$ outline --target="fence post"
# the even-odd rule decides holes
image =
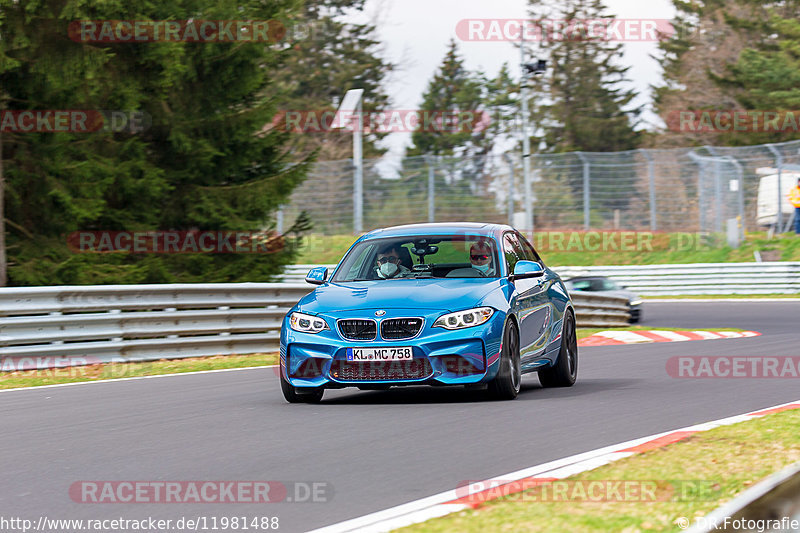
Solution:
[[[590,164],[581,151],[575,152],[583,163],[583,200],[584,222],[584,230],[587,231],[590,229],[590,184],[589,180],[590,172]]]
[[[697,192],[698,198],[698,214],[699,218],[698,222],[699,226],[699,231],[705,231],[705,216],[704,205],[703,178],[706,166],[701,157],[691,150],[687,155],[697,164],[698,168]]]
[[[713,157],[714,179],[714,199],[715,203],[714,210],[714,231],[719,233],[723,231],[723,224],[722,220],[723,216],[722,211],[723,206],[722,197],[721,180],[718,155],[714,147],[706,144],[705,147]]]
[[[639,151],[644,155],[647,160],[649,187],[649,199],[650,221],[650,229],[653,233],[657,230],[656,211],[655,179],[654,174],[654,162],[652,157],[646,149],[640,149]]]
[[[359,234],[363,232],[363,160],[362,139],[364,124],[362,110],[362,103],[359,98],[357,109],[357,123],[354,129],[353,138],[354,153],[353,158],[355,170],[354,175],[354,189],[353,193],[354,199],[354,233]]]
[[[743,244],[745,233],[745,209],[743,168],[739,162],[732,156],[727,156],[726,159],[735,167],[738,180],[738,204],[739,216],[738,214],[739,222],[738,226],[739,228],[739,241]]]
[[[514,167],[512,159],[508,153],[504,153],[503,156],[508,165],[509,183],[507,192],[508,196],[507,207],[508,205],[508,224],[513,226],[514,202]]]
[[[428,222],[435,222],[435,168],[433,162],[433,157],[428,154],[424,157],[428,168]]]
[[[783,158],[781,153],[777,150],[773,144],[770,143],[765,145],[775,156],[778,171],[777,176],[777,200],[778,200],[776,212],[775,235],[782,233],[782,207],[783,203],[782,186],[782,180]]]
[[[284,206],[280,206],[276,214],[276,230],[279,234],[283,234],[284,222],[284,212],[283,210]]]

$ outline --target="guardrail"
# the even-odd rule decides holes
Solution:
[[[227,354],[264,352],[278,349],[281,322],[289,308],[311,289],[307,284],[277,284],[244,283],[240,284],[190,284],[99,286],[68,286],[0,289],[0,356],[4,369],[37,368],[107,362],[126,362]]]
[[[595,294],[575,291],[570,294],[573,302],[576,314],[576,323],[578,327],[613,327],[628,326],[630,318],[630,311],[628,298]]]
[[[139,361],[243,353],[253,353],[277,350],[282,319],[291,307],[314,287],[304,283],[244,283],[240,284],[196,284],[97,286],[67,286],[0,289],[0,370],[57,367],[98,363]],[[628,320],[627,305],[624,299],[587,294],[576,299],[577,325],[607,326],[624,325]]]
[[[800,262],[751,262],[747,263],[726,263],[616,266],[574,266],[556,267],[555,269],[563,279],[581,275],[605,275],[632,291],[645,296],[671,295],[720,294],[791,294],[800,293]]]
[[[643,296],[713,294],[790,294],[800,293],[800,262],[750,262],[744,263],[672,264],[648,265],[598,266],[566,266],[553,268],[563,279],[585,275],[604,275],[617,282],[634,292]],[[303,282],[306,272],[315,265],[293,265],[286,268],[283,279],[287,281]],[[336,265],[324,265],[331,268]]]
[[[759,531],[772,532],[797,531],[800,523],[800,462],[795,464],[769,477],[748,489],[730,501],[704,517],[697,519],[696,523],[689,529],[687,533],[710,533],[716,531]]]

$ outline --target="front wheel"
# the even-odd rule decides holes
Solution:
[[[499,400],[512,400],[518,395],[521,385],[521,376],[520,357],[519,338],[516,327],[509,319],[504,329],[500,359],[500,368],[496,377],[489,383],[488,390],[490,397]]]
[[[296,387],[290,384],[283,376],[282,370],[280,374],[281,389],[285,400],[290,403],[318,403],[321,401],[324,394],[324,389],[320,387],[318,388],[310,388]]]
[[[543,387],[567,387],[572,386],[575,382],[577,377],[578,355],[577,342],[574,316],[570,310],[565,311],[564,320],[562,328],[562,338],[561,347],[556,361],[554,365],[543,369],[538,372],[540,382]]]

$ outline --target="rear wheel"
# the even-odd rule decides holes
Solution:
[[[500,359],[500,368],[496,377],[489,383],[488,390],[490,397],[500,400],[512,400],[518,395],[521,385],[521,374],[520,359],[519,338],[516,327],[513,322],[509,320],[504,329]]]
[[[282,370],[280,374],[281,389],[286,401],[290,403],[319,403],[324,395],[324,388],[315,388],[295,387],[285,380]]]
[[[578,354],[575,324],[575,320],[571,310],[565,311],[562,329],[562,338],[561,347],[556,361],[553,366],[543,369],[538,372],[540,382],[543,387],[567,387],[571,386],[575,383],[577,376]]]

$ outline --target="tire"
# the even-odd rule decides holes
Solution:
[[[324,388],[310,388],[296,387],[287,382],[283,376],[283,372],[281,369],[280,377],[281,389],[285,400],[289,403],[306,403],[315,404],[320,402],[324,394]]]
[[[510,319],[506,324],[503,333],[502,348],[500,358],[500,368],[497,375],[488,385],[488,392],[490,397],[497,400],[512,400],[517,397],[521,386],[521,373],[520,358],[519,337],[516,326]]]
[[[556,361],[553,366],[543,369],[538,372],[540,382],[542,386],[547,388],[556,387],[568,387],[573,385],[576,381],[578,368],[578,354],[575,325],[575,319],[571,310],[566,310],[562,330],[562,341],[560,350]]]

